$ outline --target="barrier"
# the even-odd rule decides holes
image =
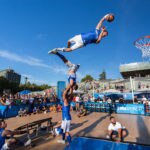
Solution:
[[[0,106],[0,118],[4,118],[7,108],[7,106]]]
[[[102,102],[104,103],[90,102],[86,102],[85,101],[84,106],[88,111],[95,112],[110,112],[111,110],[111,105],[108,103]]]
[[[110,104],[106,102],[86,102],[82,103],[87,110],[87,111],[94,112],[103,112],[110,113],[114,112],[120,114],[128,114],[145,115],[150,115],[150,105],[138,104]],[[20,109],[21,108],[25,109],[27,106],[30,112],[32,111],[30,107],[30,105],[19,105],[17,106],[0,106],[0,117],[4,117],[7,118],[17,116]],[[51,103],[47,103],[46,106],[50,106],[59,104],[61,103],[55,102]],[[71,102],[72,107],[75,108],[76,104],[75,102]],[[33,105],[37,107],[40,105]]]
[[[58,81],[57,84],[57,98],[61,100],[62,99],[62,95],[64,90],[66,87],[66,82],[64,81]]]
[[[105,112],[109,113],[107,112],[111,113],[114,112],[120,114],[118,113],[123,114],[132,114],[141,115],[145,115],[145,105],[143,104],[110,104],[106,102],[101,103],[95,102],[88,102],[84,103],[84,107],[89,111],[92,112]],[[150,106],[149,108],[149,115],[150,113]]]
[[[80,137],[76,137],[78,138],[74,138],[71,143],[69,147],[68,145],[65,149],[66,150],[149,150],[150,148],[150,146],[146,145],[140,145],[133,143],[124,143],[120,142],[118,143],[106,140],[90,138]]]
[[[17,106],[0,106],[0,116],[3,118],[7,118],[14,117],[18,115],[18,111],[20,110],[20,108],[26,109],[24,108],[28,106],[26,105],[17,105],[19,106],[15,105]]]
[[[145,109],[144,104],[116,104],[116,113],[126,114],[130,114],[143,115],[145,114]]]
[[[22,108],[23,109],[28,109],[30,113],[31,111],[32,113],[31,105],[15,105],[11,106],[0,106],[0,118],[7,118],[14,117],[18,115],[18,111]],[[46,103],[46,104],[46,106],[50,107],[48,106],[56,105],[59,103],[57,102],[53,102],[51,103]],[[36,107],[41,106],[40,105],[36,104],[36,105],[33,106]],[[45,104],[42,104],[41,107],[42,106],[45,105]]]

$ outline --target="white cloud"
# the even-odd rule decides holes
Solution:
[[[7,58],[5,59],[11,60],[17,62],[23,63],[31,66],[35,66],[39,67],[46,68],[50,69],[56,73],[61,73],[65,74],[66,72],[65,70],[67,69],[57,66],[50,66],[42,62],[43,61],[39,59],[31,56],[20,56],[14,53],[10,53],[9,51],[4,50],[0,50],[0,57]]]
[[[14,61],[19,62],[33,66],[37,66],[47,68],[52,68],[47,65],[43,63],[42,62],[42,61],[36,58],[29,56],[20,56],[16,54],[12,53],[9,52],[4,50],[0,50],[0,57],[1,57]]]
[[[32,83],[36,83],[39,84],[37,83],[42,84],[48,84],[48,82],[44,80],[38,79],[30,79],[28,80]]]
[[[60,73],[64,75],[67,75],[67,67],[60,66],[56,65],[50,66],[42,62],[42,60],[31,56],[21,56],[11,52],[4,50],[0,50],[0,57],[2,57],[9,60],[17,62],[26,64],[32,66],[40,67],[45,68],[47,68],[54,72],[58,74]],[[77,72],[77,78],[80,80],[84,76],[81,72]],[[31,75],[26,75],[24,74],[23,76],[30,78],[30,79],[33,78]],[[39,82],[44,82],[42,83],[46,82],[42,80],[41,81],[39,79]]]

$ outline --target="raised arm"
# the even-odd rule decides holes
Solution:
[[[67,106],[68,104],[68,100],[67,93],[68,95],[68,90],[65,90],[63,93],[63,97],[64,105]]]
[[[96,27],[97,30],[101,30],[99,29],[101,28],[104,21],[108,19],[109,15],[110,14],[108,14],[104,16],[99,22]]]

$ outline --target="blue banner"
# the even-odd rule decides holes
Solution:
[[[0,104],[0,118],[8,118],[17,116],[20,109],[22,108],[24,110],[25,109],[29,111],[30,112],[32,112],[32,110],[30,106],[31,105],[20,105],[6,106],[1,106]],[[46,103],[46,107],[47,105],[48,107],[53,105],[60,104],[56,102],[51,102],[53,103]],[[40,105],[35,105],[33,106],[37,107]],[[42,105],[43,107],[43,104]]]
[[[62,100],[62,94],[65,88],[66,88],[66,84],[65,81],[58,81],[57,86],[57,96],[59,100]]]
[[[143,104],[116,104],[116,113],[131,114],[144,115],[145,113],[145,108]]]
[[[7,111],[7,106],[0,106],[0,118],[1,118],[5,117],[6,109]]]

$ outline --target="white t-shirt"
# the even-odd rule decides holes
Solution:
[[[118,131],[118,129],[122,128],[121,124],[118,122],[117,121],[115,125],[114,126],[111,122],[108,127],[109,132],[110,130],[117,131]]]
[[[144,97],[143,96],[142,101],[147,101],[147,99],[148,98]]]
[[[79,102],[80,100],[81,99],[77,96],[75,100],[77,101],[75,102]]]

